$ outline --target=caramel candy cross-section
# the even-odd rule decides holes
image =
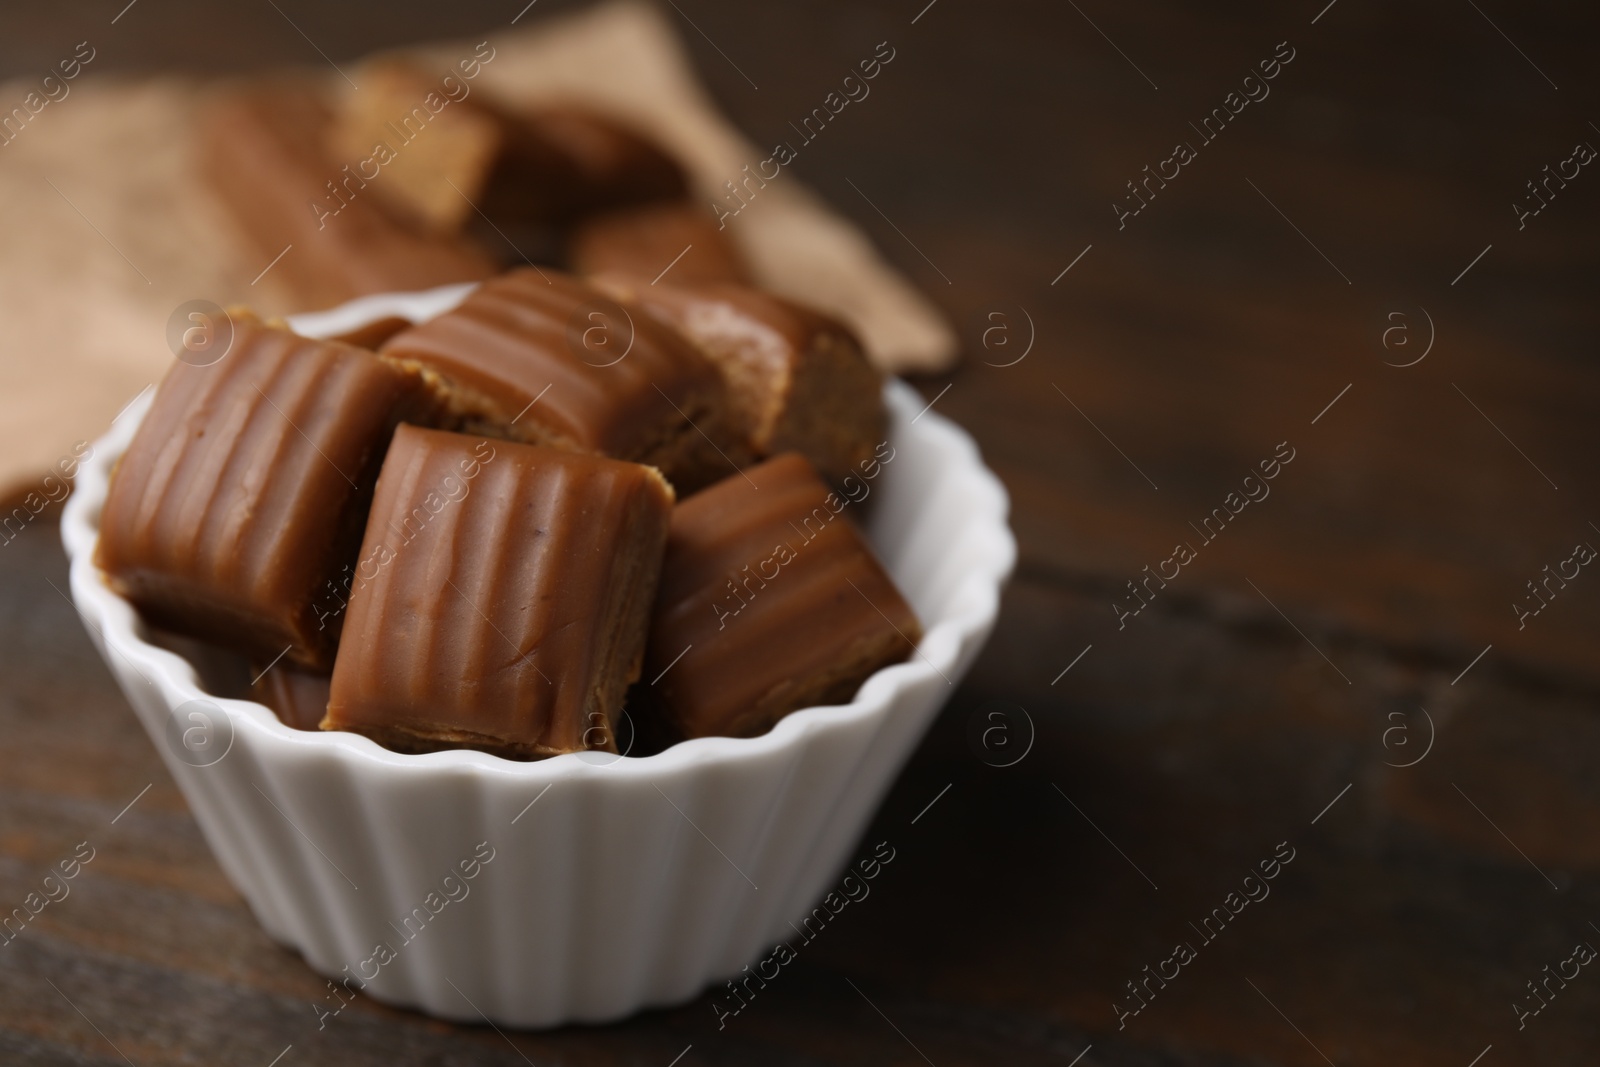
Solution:
[[[693,341],[724,373],[735,424],[743,431],[745,448],[759,458],[795,449],[808,457],[825,476],[837,483],[854,473],[884,439],[886,422],[881,375],[870,365],[852,331],[836,319],[771,294],[737,284],[676,285],[613,274],[597,277],[596,284],[623,302],[671,326]]]
[[[637,464],[488,438],[401,426],[383,466],[352,585],[349,610],[322,729],[353,730],[401,752],[468,746],[522,760],[591,748],[615,751],[613,729],[628,683],[639,675],[649,611],[659,574],[673,495],[657,470]]]
[[[667,325],[650,316],[628,310],[594,288],[558,271],[523,268],[495,278],[474,291],[456,308],[389,338],[379,350],[384,357],[423,371],[439,391],[460,430],[654,465],[683,493],[733,472],[739,451],[721,375],[706,356]]]
[[[151,623],[248,653],[317,668],[330,668],[341,616],[318,606],[333,601],[340,570],[354,558],[372,485],[393,428],[400,419],[415,416],[431,403],[419,376],[346,344],[305,338],[236,313],[231,348],[210,366],[176,361],[159,387],[148,412],[114,473],[102,515],[97,561],[113,588],[132,602]]]
[[[661,585],[653,615],[643,694],[684,737],[757,735],[796,708],[847,701],[871,673],[910,656],[922,633],[916,616],[847,514],[848,500],[832,492],[804,457],[790,452],[726,479],[681,503],[674,511]]]
[[[360,87],[341,94],[326,133],[329,156],[371,176],[375,193],[399,215],[429,233],[459,234],[482,201],[484,188],[506,141],[503,121],[479,106],[470,83],[451,72],[440,77],[408,60],[386,57],[365,62],[355,74]]]

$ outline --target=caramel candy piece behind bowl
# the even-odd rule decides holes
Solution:
[[[683,494],[733,472],[743,454],[728,406],[726,387],[716,367],[695,346],[653,317],[628,311],[596,289],[557,271],[522,268],[486,282],[454,309],[393,336],[379,349],[382,357],[422,371],[437,388],[459,429],[657,466]]]
[[[522,760],[593,748],[616,752],[613,730],[628,684],[639,676],[650,607],[658,580],[673,494],[657,470],[640,465],[507,441],[401,426],[382,469],[357,567],[323,729],[353,730],[400,752],[467,746]]]
[[[326,131],[332,119],[318,92],[302,83],[283,80],[227,91],[207,108],[201,126],[199,166],[252,245],[263,269],[271,262],[272,278],[296,292],[298,304],[309,309],[329,306],[372,293],[416,290],[491,276],[496,268],[492,257],[465,240],[422,233],[386,208],[374,187],[384,176],[368,181],[355,169],[366,154],[337,160],[326,151]]]
[[[169,370],[110,482],[95,561],[114,590],[132,602],[151,623],[270,661],[284,653],[284,661],[318,669],[331,668],[340,617],[322,609],[359,543],[371,487],[396,422],[426,411],[432,402],[419,375],[337,342],[308,339],[235,312],[231,345],[218,361],[204,366],[178,360]]]
[[[635,276],[607,275],[594,279],[596,286],[674,328],[694,342],[721,370],[728,385],[730,401],[751,450],[758,457],[794,450],[806,455],[826,477],[838,484],[869,460],[876,446],[885,439],[887,418],[882,397],[882,376],[870,364],[852,330],[835,319],[764,291],[731,284],[684,286],[665,283],[647,284]]]
[[[727,479],[680,503],[674,510],[662,580],[652,618],[645,676],[655,678],[651,698],[673,727],[687,737],[756,735],[798,708],[847,701],[874,671],[910,657],[922,635],[919,622],[855,525],[843,512],[847,503],[831,491],[804,457],[789,452]]]
[[[389,57],[364,63],[356,73],[361,89],[343,93],[326,134],[330,156],[343,162],[360,162],[379,196],[394,210],[426,231],[439,234],[458,234],[472,217],[505,147],[508,125],[499,115],[478,105],[471,83],[450,71],[451,86],[410,60]]]
[[[725,282],[749,284],[751,279],[743,258],[704,206],[687,201],[671,201],[624,208],[592,216],[575,225],[567,239],[567,261],[572,270],[585,276],[617,271],[647,280],[666,278],[675,286]]]
[[[578,103],[560,103],[506,113],[512,124],[502,170],[508,180],[495,181],[485,191],[485,212],[491,217],[531,215],[542,221],[567,223],[600,210],[660,200],[682,199],[688,192],[688,178],[679,163],[660,146],[626,122]]]
[[[522,113],[493,102],[473,81],[447,69],[440,74],[410,58],[390,56],[366,62],[355,75],[361,90],[343,93],[327,136],[331,154],[342,162],[360,161],[386,203],[428,232],[454,235],[476,220],[479,208],[497,225],[513,227],[562,223],[598,209],[684,195],[687,184],[682,168],[650,140],[623,123],[583,106],[552,104]]]

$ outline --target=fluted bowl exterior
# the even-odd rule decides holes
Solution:
[[[111,590],[93,560],[109,474],[148,407],[148,397],[128,408],[83,464],[62,520],[74,599],[97,647],[161,753],[224,870],[271,937],[298,950],[315,970],[379,999],[451,1019],[523,1027],[615,1020],[642,1008],[679,1003],[744,967],[792,930],[836,879],[893,779],[987,639],[1015,556],[1006,494],[967,436],[901,382],[886,385],[893,456],[874,484],[865,527],[877,552],[924,623],[926,634],[913,659],[874,673],[849,704],[797,710],[760,738],[697,738],[644,758],[576,754],[518,763],[467,749],[416,755],[391,752],[354,733],[293,731],[261,704],[207,694],[192,663],[156,643],[131,606]],[[394,314],[420,321],[454,305],[471,287],[453,286],[421,293],[382,295],[290,321],[301,333],[327,337]],[[198,760],[171,739],[198,723],[215,732],[215,757]]]

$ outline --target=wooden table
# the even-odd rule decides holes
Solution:
[[[971,428],[1012,493],[1022,559],[993,642],[893,790],[870,833],[902,858],[758,1000],[720,1032],[708,1000],[604,1028],[501,1034],[360,1003],[319,1033],[320,978],[265,937],[229,884],[64,598],[65,566],[48,516],[0,551],[0,905],[16,906],[80,840],[96,851],[70,892],[0,951],[0,1061],[9,1064],[706,1064],[1455,1065],[1593,1063],[1600,1048],[1600,969],[1531,990],[1585,942],[1600,946],[1600,575],[1584,566],[1534,601],[1528,587],[1600,537],[1595,289],[1600,173],[1552,181],[1539,214],[1525,184],[1599,139],[1592,17],[1498,3],[1202,5],[847,3],[795,7],[675,0],[684,34],[719,101],[759,141],[810,109],[880,40],[897,48],[895,64],[796,163],[800,174],[854,217],[945,307],[970,347],[958,373],[917,383],[941,411]],[[0,67],[8,76],[45,68],[71,42],[102,32],[101,71],[229,70],[331,57],[506,24],[521,3],[392,4],[363,13],[294,0],[236,10],[148,0],[103,34],[121,0],[85,12],[38,6],[8,14]],[[1256,95],[1211,141],[1192,126],[1246,89]],[[973,744],[973,722],[1010,721],[1012,748]],[[1283,42],[1294,57],[1267,83],[1243,80]],[[1245,478],[1289,450],[1270,483]],[[1281,856],[1271,882],[1245,879]]]

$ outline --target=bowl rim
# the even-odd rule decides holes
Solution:
[[[681,741],[650,756],[619,756],[592,752],[568,753],[535,761],[515,761],[469,748],[414,754],[394,752],[355,732],[294,730],[261,702],[206,693],[192,664],[177,653],[147,641],[139,632],[142,623],[131,604],[112,590],[93,561],[110,473],[148,411],[156,390],[147,389],[127,407],[82,462],[60,523],[69,562],[73,598],[87,626],[99,632],[106,658],[120,657],[161,694],[169,710],[201,700],[224,712],[232,730],[231,746],[247,736],[248,743],[307,757],[319,754],[404,774],[463,774],[504,778],[535,786],[578,777],[613,776],[638,780],[798,749],[814,734],[886,714],[905,691],[930,682],[946,681],[974,634],[986,634],[998,613],[1000,591],[1015,563],[1016,543],[1008,524],[1009,499],[997,476],[984,465],[972,436],[928,406],[910,385],[891,377],[884,384],[892,438],[916,423],[917,433],[955,457],[939,477],[971,483],[959,542],[976,538],[982,549],[970,553],[970,567],[947,595],[945,616],[928,626],[912,658],[872,673],[849,703],[807,707],[791,712],[766,733],[750,738],[706,737]],[[410,293],[377,293],[325,311],[288,317],[288,325],[307,336],[332,336],[393,315],[420,322],[456,305],[476,286],[475,282]]]

